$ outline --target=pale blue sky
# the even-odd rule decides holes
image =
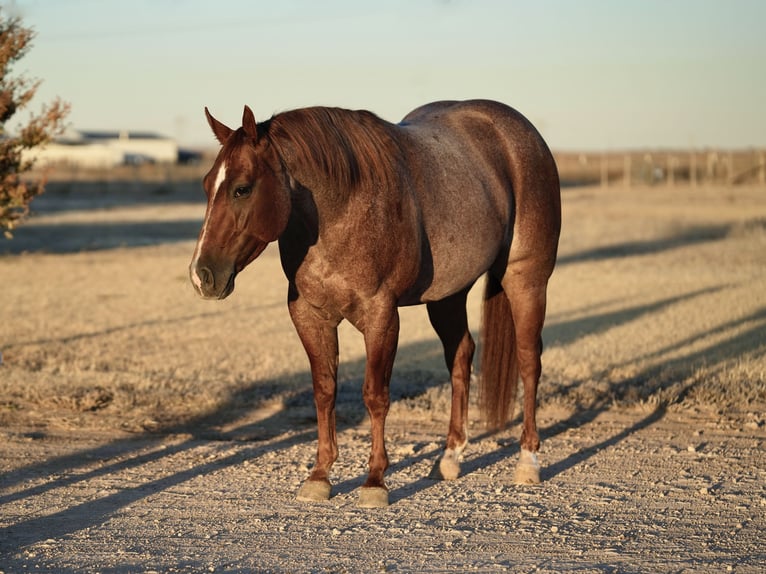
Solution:
[[[611,149],[645,147],[766,147],[766,1],[760,0],[528,0],[396,0],[373,3],[362,0],[18,0],[0,2],[6,12],[17,14],[38,33],[33,49],[15,70],[43,80],[37,103],[58,95],[72,104],[71,123],[75,128],[150,130],[174,136],[187,145],[215,145],[202,113],[206,104],[220,120],[237,127],[246,102],[261,120],[286,109],[317,104],[369,109],[394,122],[416,106],[437,99],[491,98],[504,101],[531,118],[554,149]]]

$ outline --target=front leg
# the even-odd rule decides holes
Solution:
[[[388,505],[388,491],[384,481],[384,473],[388,466],[388,458],[385,446],[385,420],[390,406],[389,385],[397,348],[399,331],[399,316],[395,302],[388,299],[371,304],[364,319],[364,335],[367,358],[363,391],[363,398],[370,417],[371,425],[371,448],[368,477],[359,494],[359,507],[379,507]]]
[[[337,382],[338,354],[338,343],[337,328],[339,321],[321,315],[302,298],[298,297],[290,301],[289,308],[291,317],[308,356],[312,375],[314,398],[317,416],[318,440],[316,463],[310,475],[298,492],[297,499],[303,501],[323,501],[329,499],[331,492],[331,484],[329,480],[330,469],[338,456],[335,409]]]

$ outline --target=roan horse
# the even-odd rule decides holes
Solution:
[[[435,102],[416,109],[395,126],[369,112],[317,107],[287,111],[259,124],[245,105],[241,128],[233,130],[217,120],[205,109],[208,122],[222,148],[204,181],[208,207],[190,267],[191,282],[202,297],[222,300],[234,290],[235,277],[272,242],[278,240],[282,266],[289,283],[288,310],[310,361],[318,428],[317,460],[297,499],[316,501],[330,498],[329,470],[337,458],[335,405],[338,361],[338,324],[345,318],[363,334],[366,353],[363,399],[371,420],[371,451],[368,477],[360,491],[358,505],[365,507],[386,506],[389,498],[383,477],[388,465],[383,429],[389,406],[389,383],[398,342],[400,306],[426,303],[429,319],[442,343],[452,386],[452,403],[446,447],[438,466],[443,479],[456,479],[466,441],[470,374],[475,345],[467,326],[466,294],[481,275],[488,273],[484,301],[480,395],[483,415],[493,429],[505,425],[514,401],[519,375],[524,385],[523,425],[516,481],[539,483],[536,395],[541,371],[542,334],[548,281],[555,264],[560,226],[560,184],[553,156],[535,128],[520,113],[496,101]]]

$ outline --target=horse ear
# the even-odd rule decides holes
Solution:
[[[233,130],[214,118],[210,113],[207,107],[205,107],[205,112],[207,120],[217,140],[223,145],[233,131]]]
[[[258,139],[257,138],[257,126],[255,118],[251,108],[246,105],[244,107],[242,123],[244,131],[248,136],[254,140]]]

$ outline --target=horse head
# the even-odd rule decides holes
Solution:
[[[216,138],[222,146],[211,169],[204,178],[203,182],[207,200],[207,209],[190,268],[190,278],[197,292],[204,298],[225,298],[233,291],[235,277],[246,266],[260,255],[269,243],[278,239],[286,227],[290,212],[290,193],[279,157],[266,136],[260,133],[251,109],[245,105],[241,127],[234,130],[216,120],[205,107],[207,120]]]

